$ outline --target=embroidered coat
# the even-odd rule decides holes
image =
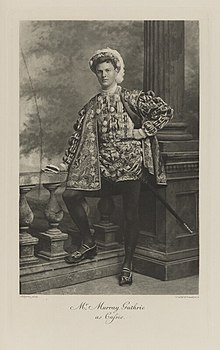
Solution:
[[[79,190],[97,190],[101,188],[101,179],[99,159],[99,150],[97,114],[96,113],[99,94],[97,94],[80,110],[78,119],[74,127],[73,133],[69,140],[69,147],[66,151],[63,160],[68,166],[67,187]],[[143,163],[144,172],[154,175],[156,183],[162,185],[166,184],[166,178],[164,166],[161,158],[158,141],[156,135],[157,131],[163,128],[170,120],[173,116],[173,111],[160,97],[156,97],[153,91],[146,92],[135,90],[128,90],[121,87],[121,96],[122,102],[129,116],[132,117],[131,114],[138,118],[139,124],[146,136],[142,141]],[[136,128],[133,116],[134,127]]]

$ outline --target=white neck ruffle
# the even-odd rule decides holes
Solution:
[[[115,86],[113,86],[110,88],[105,90],[101,89],[101,93],[104,95],[109,94],[114,94],[116,91],[118,86],[116,82],[114,85]]]

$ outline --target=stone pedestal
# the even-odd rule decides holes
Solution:
[[[175,151],[171,152],[171,149],[177,149],[176,145],[164,142],[162,145],[165,150],[170,148],[170,152],[164,152],[162,153],[166,161],[166,170],[168,182],[168,186],[158,186],[154,189],[161,195],[192,230],[193,234],[189,233],[150,190],[147,186],[143,186],[141,195],[140,208],[141,230],[136,251],[134,262],[135,271],[156,278],[163,280],[170,280],[193,275],[199,273],[199,237],[198,233],[199,227],[198,203],[199,205],[198,192],[198,172],[199,168],[198,151]],[[196,142],[193,142],[194,148],[196,148]]]
[[[34,219],[34,215],[27,201],[26,196],[26,194],[36,185],[22,185],[24,186],[20,186],[20,190],[19,213],[19,224],[20,228],[19,241],[20,250],[19,251],[20,261],[20,265],[25,265],[35,263],[39,260],[34,256],[34,248],[37,243],[38,243],[38,239],[34,237],[32,237],[28,231],[29,228]]]
[[[120,227],[116,225],[111,222],[111,216],[114,210],[114,203],[112,197],[107,197],[105,198],[101,198],[98,203],[98,209],[100,213],[100,221],[98,224],[94,224],[96,242],[102,249],[107,250],[116,248],[120,245],[116,241],[116,235]]]
[[[39,239],[40,251],[38,252],[38,256],[42,257],[48,260],[54,260],[62,258],[68,254],[64,250],[64,241],[68,239],[68,234],[62,233],[58,227],[63,217],[63,212],[61,208],[56,199],[55,193],[56,189],[60,186],[60,183],[53,183],[51,184],[44,184],[44,187],[49,190],[50,194],[50,198],[48,203],[45,209],[45,216],[48,221],[49,225],[49,229],[44,233],[39,233],[38,235]]]

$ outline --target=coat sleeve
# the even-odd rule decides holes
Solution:
[[[161,97],[157,97],[154,92],[150,90],[146,92],[141,91],[137,92],[136,90],[126,96],[129,104],[135,113],[137,113],[141,119],[142,123],[141,133],[147,137],[153,136],[169,122],[173,117],[173,110]]]
[[[156,97],[154,91],[149,91],[145,93],[141,91],[137,101],[137,111],[140,116],[142,120],[142,130],[145,132],[146,136],[153,136],[160,130],[167,125],[169,121],[173,118],[173,109],[160,97]]]

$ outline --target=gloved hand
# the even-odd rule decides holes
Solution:
[[[146,136],[146,135],[144,131],[142,130],[144,129],[133,129],[133,138],[137,140],[141,140],[147,137]]]
[[[54,165],[50,164],[48,165],[44,168],[42,170],[43,172],[48,173],[58,173],[60,172],[60,168]]]
[[[50,173],[57,173],[67,171],[68,166],[66,165],[68,164],[63,163],[62,162],[58,168],[57,166],[50,164],[46,166],[46,167],[42,169],[43,172]]]

